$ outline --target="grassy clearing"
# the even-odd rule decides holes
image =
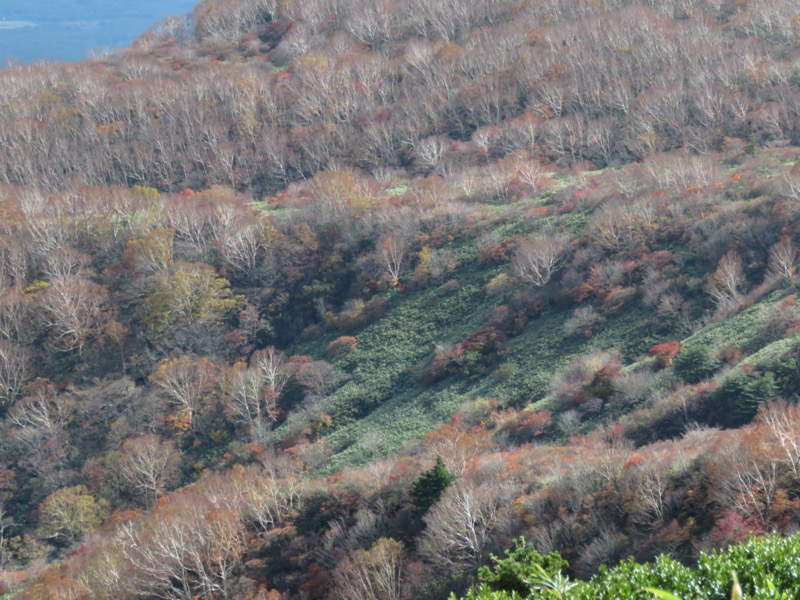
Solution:
[[[465,239],[445,246],[462,265],[452,276],[461,286],[449,295],[442,295],[435,285],[425,289],[390,292],[388,310],[378,321],[350,334],[358,339],[358,348],[334,362],[351,376],[348,382],[331,395],[326,409],[333,419],[333,428],[325,437],[334,454],[325,469],[331,473],[393,453],[404,444],[418,441],[466,404],[479,398],[496,398],[505,404],[535,410],[548,409],[550,380],[574,358],[594,351],[616,349],[632,370],[652,360],[644,356],[649,346],[680,338],[679,324],[654,317],[653,311],[637,302],[615,313],[606,315],[603,327],[589,338],[564,332],[573,307],[556,307],[530,322],[522,333],[509,341],[507,356],[502,357],[503,368],[495,374],[452,375],[428,387],[421,382],[420,373],[435,357],[437,349],[445,349],[465,339],[485,322],[492,308],[507,301],[502,297],[488,297],[485,285],[505,267],[480,268],[474,260],[479,246],[475,240]],[[683,340],[687,346],[708,345],[715,352],[732,343],[747,353],[754,352],[740,364],[763,363],[779,358],[797,341],[793,339],[764,344],[763,334],[776,305],[786,294],[779,289],[754,306],[705,327]],[[493,239],[498,242],[550,224],[560,229],[581,230],[589,216],[586,212],[554,216],[532,223],[521,214],[524,208],[516,204],[495,207]],[[321,357],[327,344],[344,332],[331,330],[318,339],[298,343],[290,352]],[[654,387],[668,386],[675,379],[671,368],[657,372]]]
[[[650,346],[662,339],[651,328],[647,311],[631,309],[609,316],[605,328],[590,339],[564,334],[564,322],[571,313],[566,310],[554,310],[531,322],[522,334],[511,340],[509,356],[503,361],[514,366],[505,379],[479,375],[467,378],[452,376],[430,387],[421,384],[414,368],[431,361],[436,345],[446,345],[463,339],[480,326],[497,300],[485,297],[484,285],[498,269],[481,270],[471,266],[458,272],[462,288],[451,297],[440,298],[435,289],[396,294],[384,318],[357,333],[359,347],[337,363],[353,378],[333,394],[330,401],[336,429],[326,437],[335,454],[325,469],[334,472],[348,465],[361,464],[392,452],[405,443],[420,440],[424,434],[450,418],[464,404],[477,398],[492,397],[518,405],[546,398],[550,378],[572,358],[593,350],[618,348],[627,361],[635,359]],[[317,353],[331,339],[332,335],[301,348],[306,353]]]

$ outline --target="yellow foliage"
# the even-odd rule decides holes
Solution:
[[[244,297],[232,294],[228,279],[218,276],[214,268],[202,263],[191,264],[181,263],[174,273],[161,275],[154,291],[143,302],[146,314],[144,321],[146,326],[154,333],[159,333],[172,323],[182,319],[216,322],[221,321],[227,313],[244,304]]]
[[[375,210],[380,205],[383,200],[381,197],[367,196],[356,196],[354,197],[348,198],[347,207],[357,213],[362,214],[368,214]]]
[[[311,71],[320,70],[327,70],[329,67],[329,59],[323,56],[303,56],[298,59],[299,70],[307,70]]]
[[[157,189],[150,187],[138,185],[134,185],[130,190],[136,195],[138,195],[154,203],[160,198],[160,194]]]
[[[424,266],[427,265],[430,260],[431,256],[431,249],[427,245],[422,247],[422,248],[417,254],[420,264]]]
[[[35,294],[42,291],[47,289],[52,285],[48,282],[40,280],[36,280],[26,287],[24,291],[25,294]]]

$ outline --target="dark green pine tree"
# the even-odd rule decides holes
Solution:
[[[412,503],[415,507],[418,514],[423,515],[440,499],[446,488],[454,482],[457,477],[446,469],[443,460],[441,456],[437,456],[436,464],[429,470],[424,472],[413,482],[411,492]]]

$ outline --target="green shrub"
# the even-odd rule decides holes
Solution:
[[[727,378],[714,396],[714,414],[710,416],[713,421],[726,426],[738,426],[749,422],[757,412],[760,404],[776,398],[780,392],[772,372],[753,372],[733,375]]]
[[[532,592],[522,595],[514,591],[494,590],[486,583],[471,591],[461,600],[538,600],[548,598],[562,598],[572,600],[651,600],[655,595],[647,589],[657,589],[685,600],[729,600],[734,584],[735,573],[745,598],[764,600],[791,600],[800,598],[800,589],[797,584],[797,575],[800,571],[800,534],[785,538],[774,534],[759,538],[752,538],[724,550],[701,554],[695,569],[683,565],[666,555],[659,556],[653,563],[640,564],[631,559],[613,567],[603,566],[591,580],[583,582],[570,582],[559,591],[548,585],[537,585]],[[512,572],[521,572],[517,564]]]
[[[720,366],[719,360],[712,355],[709,347],[705,345],[695,345],[683,348],[674,359],[673,366],[675,374],[688,383],[697,383],[706,378],[711,376]]]
[[[531,593],[531,584],[540,574],[539,569],[543,570],[546,575],[552,577],[556,576],[568,567],[568,563],[555,551],[544,556],[534,549],[533,545],[523,537],[513,540],[514,547],[505,551],[506,558],[501,559],[491,554],[490,559],[493,563],[492,567],[486,566],[479,569],[479,578],[492,588],[499,591],[516,592],[520,594]]]

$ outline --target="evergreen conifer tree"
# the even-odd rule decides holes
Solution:
[[[454,482],[457,477],[446,469],[443,460],[441,456],[437,456],[436,464],[429,470],[424,472],[413,482],[411,493],[412,502],[415,507],[418,514],[423,515],[440,499],[446,488]]]

